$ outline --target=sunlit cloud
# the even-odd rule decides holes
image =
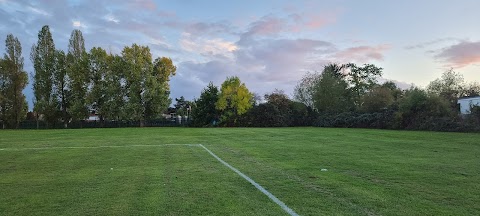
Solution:
[[[27,10],[28,9],[33,12],[37,14],[39,14],[45,16],[51,16],[51,14],[47,12],[46,11],[39,8],[34,7],[30,6],[27,6]]]
[[[348,48],[344,50],[340,51],[334,55],[333,54],[334,59],[340,60],[342,62],[348,62],[367,63],[373,60],[380,61],[384,60],[384,56],[386,51],[387,51],[392,48],[391,47],[390,45],[384,44],[385,45],[369,46],[359,46]]]
[[[72,21],[72,26],[76,28],[86,28],[86,25],[79,21]]]
[[[447,67],[460,68],[476,64],[480,64],[480,41],[476,42],[467,41],[463,41],[458,43],[444,48],[439,51],[435,56],[436,59],[442,61]]]

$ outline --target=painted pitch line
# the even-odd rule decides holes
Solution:
[[[249,177],[241,172],[240,171],[221,159],[221,158],[216,155],[211,151],[207,148],[201,144],[198,145],[203,148],[211,155],[216,159],[223,164],[242,177],[254,186],[260,191],[267,196],[274,202],[290,215],[294,216],[298,216],[298,215],[295,211],[290,208],[283,202],[269,192],[264,188]]]
[[[110,148],[119,148],[140,147],[155,147],[176,146],[194,146],[198,148],[199,144],[159,144],[157,145],[127,145],[117,146],[113,145],[101,146],[62,146],[42,147],[22,148],[1,148],[0,151],[12,151],[31,150],[39,150],[60,149],[89,149]]]

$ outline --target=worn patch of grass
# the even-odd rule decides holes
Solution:
[[[214,159],[203,149],[193,146],[138,147],[81,149],[10,150],[16,148],[67,146],[78,146],[188,144],[202,143],[220,157],[259,183],[298,213],[304,215],[480,215],[480,189],[480,134],[446,133],[355,129],[298,128],[123,128],[119,129],[46,130],[0,131],[0,149],[8,149],[0,151],[0,212],[10,215],[42,214],[46,215],[55,214],[81,215],[85,214],[122,215],[154,214],[159,215],[281,215],[285,213],[265,196],[244,180]]]

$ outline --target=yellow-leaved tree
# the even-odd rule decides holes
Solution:
[[[247,112],[253,105],[253,95],[247,88],[245,84],[241,82],[239,78],[235,76],[229,77],[222,83],[218,100],[216,104],[216,109],[220,111],[221,115],[221,123],[228,125],[234,125],[237,120],[239,116]]]

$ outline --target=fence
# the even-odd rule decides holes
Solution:
[[[96,121],[89,121],[86,120],[82,121],[72,121],[68,123],[67,128],[71,129],[80,128],[115,128],[136,127],[140,127],[140,121],[134,121],[124,120],[116,121],[112,120]],[[145,127],[184,127],[189,125],[190,119],[184,117],[180,118],[160,119],[145,121],[144,124]],[[63,122],[58,121],[52,124],[48,124],[44,121],[38,121],[38,129],[65,129]],[[37,121],[33,120],[23,121],[20,124],[19,129],[37,129]]]

